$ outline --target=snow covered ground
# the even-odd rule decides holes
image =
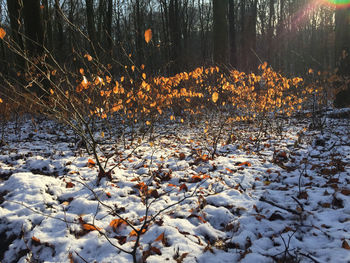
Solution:
[[[117,165],[112,174],[112,182],[103,179],[97,186],[98,169],[89,155],[76,147],[73,133],[50,121],[24,121],[18,129],[13,122],[6,126],[5,144],[0,147],[0,258],[4,262],[133,262],[133,248],[138,262],[336,262],[350,262],[350,119],[327,118],[322,130],[310,128],[308,121],[294,120],[284,127],[283,137],[278,135],[260,138],[259,149],[255,138],[245,139],[238,136],[249,131],[237,126],[235,132],[237,138],[229,144],[219,143],[217,156],[210,158],[200,130],[180,124],[170,127],[171,133],[159,133],[154,141],[140,140],[137,148],[119,146],[118,154],[111,159],[109,166]],[[139,239],[136,230],[145,229]],[[131,153],[122,163],[118,161]]]

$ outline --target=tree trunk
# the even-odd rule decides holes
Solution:
[[[274,63],[273,62],[272,56],[272,52],[274,47],[273,42],[274,29],[275,11],[274,4],[275,0],[269,0],[269,16],[267,34],[267,42],[266,44],[268,45],[267,50],[267,59],[270,64]]]
[[[214,48],[214,62],[220,64],[228,64],[228,21],[227,17],[228,13],[228,0],[213,0],[213,34],[214,40],[213,38]]]
[[[89,35],[92,52],[96,55],[97,41],[96,37],[95,20],[94,13],[93,0],[86,0],[86,7],[87,25],[88,35]]]
[[[350,11],[350,7],[342,9],[337,9],[335,17],[335,34],[336,32],[335,39],[335,57],[337,61],[338,70],[338,74],[345,77],[350,77],[350,19],[348,15]],[[334,103],[336,107],[345,107],[350,105],[350,84],[347,84],[347,89],[338,93]]]
[[[229,28],[230,48],[230,62],[231,66],[237,66],[237,56],[236,37],[235,17],[235,0],[229,0]]]
[[[171,71],[172,74],[177,73],[180,69],[179,61],[179,57],[181,53],[181,35],[179,21],[178,17],[179,15],[179,4],[178,0],[170,0],[169,5],[169,24],[170,44],[171,42],[170,49]]]
[[[135,5],[135,22],[134,20],[135,25],[135,29],[136,39],[135,38],[136,43],[137,61],[137,65],[140,66],[143,62],[144,57],[143,52],[144,32],[142,25],[142,16],[141,11],[140,0],[136,0]]]
[[[349,64],[350,56],[350,19],[348,15],[350,11],[350,6],[349,8],[339,9],[336,10],[335,19],[335,58],[339,69],[339,73],[343,75],[350,75],[350,62]]]
[[[53,39],[52,24],[50,10],[51,9],[49,6],[48,0],[42,0],[43,6],[42,4],[43,9],[43,13],[44,31],[44,43],[46,47],[50,50],[52,50],[53,46]]]
[[[40,0],[27,0],[23,1],[23,5],[24,3],[23,13],[25,29],[26,39],[26,49],[30,56],[34,56],[41,55],[43,51],[44,37],[43,25],[41,17]]]
[[[56,34],[56,39],[55,43],[57,43],[55,47],[58,51],[58,57],[64,56],[63,52],[64,42],[63,23],[62,19],[60,6],[59,4],[59,0],[55,0],[55,25],[56,29],[55,36]]]
[[[105,21],[105,32],[107,40],[107,45],[108,53],[112,54],[112,47],[113,43],[112,30],[113,12],[113,0],[108,0],[107,7],[107,11]]]
[[[14,0],[10,1],[7,1],[7,5],[10,19],[11,31],[12,36],[14,40],[17,45],[17,48],[23,51],[24,49],[24,45],[22,37],[19,32],[20,31],[21,19],[21,6],[19,0]],[[17,55],[15,55],[16,57],[15,61],[16,65],[16,67],[18,67],[23,70],[25,67],[25,61],[21,56]]]

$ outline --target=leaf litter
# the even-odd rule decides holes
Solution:
[[[187,130],[174,124],[171,128],[175,133],[161,133],[153,143],[141,142],[138,151],[121,163],[114,171],[111,182],[102,180],[100,185],[96,185],[98,171],[93,158],[74,149],[74,133],[56,127],[54,122],[42,121],[40,130],[29,136],[31,122],[25,120],[19,135],[10,122],[7,137],[8,144],[0,149],[0,173],[3,177],[0,186],[0,231],[5,247],[1,262],[25,262],[30,259],[48,262],[80,262],[82,258],[88,262],[117,262],[132,262],[131,256],[120,251],[111,245],[107,238],[127,250],[133,247],[139,229],[150,216],[158,215],[140,232],[139,260],[148,262],[282,262],[288,258],[300,262],[350,262],[350,220],[350,169],[349,120],[328,119],[323,132],[305,129],[297,120],[291,121],[283,139],[269,138],[258,151],[254,152],[255,140],[251,139],[243,145],[237,140],[231,144],[219,145],[216,158],[210,158],[197,140],[195,127]],[[153,202],[145,218],[147,200]],[[194,191],[194,195],[177,204],[185,196]],[[132,150],[125,149],[125,158]],[[127,222],[132,223],[136,229],[131,228]],[[113,207],[113,212],[108,207]]]

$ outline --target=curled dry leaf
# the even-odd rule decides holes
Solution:
[[[6,35],[6,31],[2,28],[0,28],[0,39],[3,39],[5,36]]]
[[[350,250],[350,247],[346,240],[344,240],[342,244],[342,248],[349,250]]]
[[[122,219],[115,219],[110,222],[110,226],[112,227],[115,232],[118,228],[119,227],[123,225],[127,225],[126,221]]]
[[[202,179],[199,175],[195,175],[191,177],[191,183],[196,183],[201,181]]]
[[[100,231],[101,229],[93,225],[85,223],[86,224],[82,224],[82,228],[87,231],[93,231],[97,230]]]
[[[145,39],[146,43],[149,43],[151,41],[152,37],[152,30],[151,29],[147,29],[145,32]]]
[[[96,164],[92,159],[88,159],[88,167],[90,167],[90,168],[95,166]]]

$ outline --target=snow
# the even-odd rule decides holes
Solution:
[[[147,262],[271,262],[291,258],[299,262],[350,262],[350,226],[350,169],[349,120],[327,118],[324,130],[310,130],[307,121],[293,120],[284,128],[283,136],[271,134],[262,140],[258,148],[254,141],[243,138],[229,145],[218,145],[217,156],[213,159],[202,158],[210,149],[208,141],[201,143],[201,129],[183,127],[179,124],[170,124],[165,128],[159,127],[153,141],[140,140],[132,155],[119,164],[117,158],[109,160],[108,167],[118,164],[112,174],[112,183],[104,179],[97,185],[98,168],[87,164],[88,160],[94,158],[75,146],[77,139],[72,132],[51,121],[37,120],[38,131],[34,131],[31,119],[23,118],[20,132],[15,131],[15,125],[9,121],[6,137],[7,144],[0,149],[0,244],[4,249],[2,262],[26,262],[31,259],[41,262],[102,262],[133,262],[132,256],[114,246],[130,252],[134,247],[137,238],[131,234],[131,225],[122,224],[115,228],[109,224],[120,215],[137,229],[142,227],[147,212],[148,217],[158,215],[148,224],[146,232],[141,235],[136,255],[140,263],[143,259]],[[236,132],[254,133],[254,129],[248,129],[237,124]],[[120,144],[120,158],[126,157],[133,149],[125,149]],[[147,185],[151,194],[146,198],[141,189],[141,183]],[[84,230],[84,224],[92,225],[100,230]]]

